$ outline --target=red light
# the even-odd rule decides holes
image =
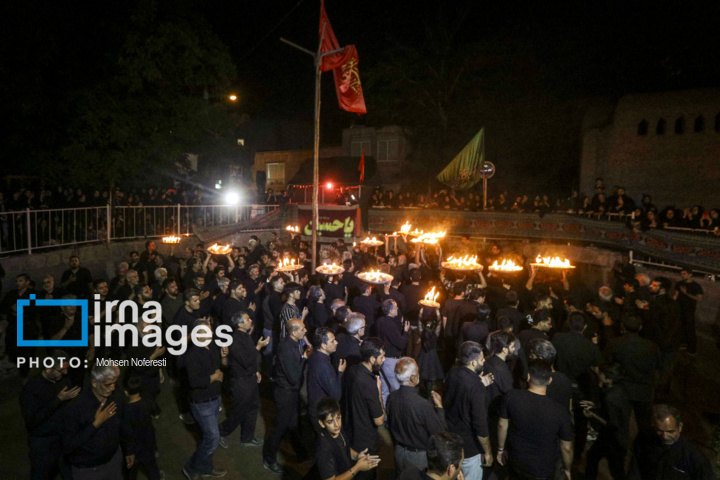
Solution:
[[[331,189],[333,188],[333,184],[331,182],[327,182],[326,187],[327,189]]]

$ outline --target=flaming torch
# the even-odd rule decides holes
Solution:
[[[400,231],[400,233],[404,235],[408,235],[410,232],[411,226],[407,220],[405,224],[401,226]]]
[[[523,271],[523,266],[515,264],[514,260],[503,259],[500,265],[496,259],[493,264],[488,267],[490,271],[503,272],[514,272]]]
[[[289,225],[286,227],[286,231],[293,233],[299,233],[299,226],[293,226]]]
[[[452,270],[465,271],[475,271],[480,270],[484,267],[477,262],[477,256],[467,256],[461,258],[452,256],[442,263],[442,267],[448,269]]]
[[[535,267],[541,267],[557,269],[573,269],[577,267],[571,265],[569,260],[567,258],[563,259],[559,257],[543,257],[540,255],[538,255],[535,262],[530,264]]]
[[[419,303],[424,306],[434,308],[439,308],[440,304],[437,301],[438,295],[439,297],[440,292],[435,293],[436,287],[433,287]]]

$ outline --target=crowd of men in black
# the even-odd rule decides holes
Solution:
[[[505,212],[546,214],[552,212],[577,214],[594,218],[613,219],[626,222],[628,227],[636,231],[646,231],[651,229],[680,228],[711,232],[720,237],[720,209],[705,210],[700,204],[687,207],[667,206],[659,210],[653,203],[651,195],[643,194],[640,203],[633,200],[622,186],[614,186],[610,194],[606,193],[603,179],[597,178],[592,197],[575,190],[566,198],[551,199],[549,195],[537,195],[533,197],[526,195],[510,196],[507,191],[501,193],[496,197],[488,197],[485,210]],[[378,189],[373,193],[370,205],[376,208],[434,208],[465,211],[483,211],[483,199],[481,194],[473,192],[460,193],[444,189],[429,195],[406,192],[395,195],[392,190],[384,192]]]
[[[281,442],[288,435],[299,463],[311,457],[297,428],[306,414],[316,434],[315,461],[308,478],[332,479],[373,478],[380,460],[380,428],[387,428],[393,441],[395,470],[400,479],[479,479],[486,478],[543,479],[572,477],[585,453],[584,477],[596,479],[600,460],[607,458],[613,478],[655,479],[660,478],[715,478],[708,459],[681,435],[683,425],[679,410],[657,401],[671,400],[670,383],[678,354],[696,354],[695,310],[704,293],[688,269],[674,285],[665,277],[648,278],[625,261],[614,269],[614,284],[592,292],[578,275],[529,268],[519,274],[474,273],[462,275],[440,268],[442,249],[407,246],[403,251],[380,254],[362,244],[349,249],[341,239],[315,253],[322,262],[333,261],[345,267],[342,275],[316,275],[310,270],[312,252],[296,237],[284,244],[275,233],[265,246],[256,236],[227,255],[207,255],[202,243],[177,257],[163,256],[152,242],[119,264],[114,279],[94,278],[75,255],[57,285],[49,275],[38,286],[25,274],[17,275],[17,287],[3,297],[0,310],[7,318],[6,351],[11,360],[31,353],[15,345],[18,298],[87,298],[94,294],[103,300],[160,301],[163,328],[230,325],[234,342],[228,347],[189,345],[183,355],[171,355],[165,347],[117,346],[117,339],[104,338],[90,346],[48,352],[49,358],[87,357],[91,370],[58,363],[26,381],[20,400],[27,430],[33,478],[97,479],[134,478],[141,468],[151,480],[164,477],[156,462],[157,446],[152,418],[160,412],[156,399],[166,374],[172,377],[181,421],[198,426],[202,438],[181,472],[189,479],[221,477],[228,473],[212,464],[215,449],[231,447],[230,437],[239,428],[241,448],[262,447],[262,466],[279,475],[285,471],[276,459]],[[25,338],[78,339],[81,321],[76,307],[26,310],[23,317]],[[259,383],[270,381],[276,421],[267,427],[265,440],[254,436],[260,404]],[[116,366],[96,364],[96,358],[166,359],[169,367],[129,367],[122,374]],[[356,273],[371,267],[393,275],[392,283],[374,286],[360,280]],[[465,242],[459,249],[480,254],[484,264],[507,257],[498,244],[485,253]],[[276,271],[282,256],[297,258],[302,268],[289,274]],[[441,293],[437,308],[419,302],[433,285]],[[221,423],[219,419],[223,394],[232,406]],[[640,432],[632,443],[629,426],[633,412]],[[145,320],[136,324],[140,338],[147,333]],[[626,470],[626,458],[632,444],[630,467]],[[26,380],[30,371],[22,367],[19,374]]]

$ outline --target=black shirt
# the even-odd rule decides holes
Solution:
[[[443,401],[446,411],[447,430],[458,435],[462,438],[466,459],[481,453],[492,453],[484,451],[477,437],[489,437],[487,418],[486,398],[487,392],[480,379],[478,374],[465,367],[456,366],[448,372],[446,379],[447,389]]]
[[[621,366],[623,375],[619,382],[626,390],[631,401],[646,402],[653,402],[654,392],[653,372],[660,369],[660,351],[656,344],[650,340],[642,338],[638,335],[633,333],[627,333],[623,336],[613,339],[608,346],[606,356],[612,362],[617,363]]]
[[[122,421],[130,426],[135,442],[135,450],[137,459],[154,458],[157,448],[155,431],[151,416],[155,412],[146,399],[141,399],[132,403],[126,403],[123,408]]]
[[[460,319],[458,314],[461,306],[465,304],[465,299],[456,299],[452,298],[447,300],[445,304],[442,308],[441,315],[447,318],[445,325],[443,337],[456,337],[459,332],[460,325],[459,323]]]
[[[232,343],[229,347],[228,360],[231,373],[231,379],[256,375],[259,370],[258,365],[258,359],[259,353],[254,342],[249,334],[236,329],[232,335],[233,339]]]
[[[348,471],[353,465],[350,454],[349,439],[341,429],[341,433],[334,439],[328,432],[324,431],[317,437],[315,454],[317,467],[319,471],[320,479],[326,480],[334,476],[338,476]]]
[[[101,404],[90,389],[81,392],[73,403],[72,402],[64,411],[63,448],[71,465],[81,468],[95,467],[109,462],[122,444],[125,456],[134,454],[133,436],[129,425],[121,420],[125,404],[119,399],[119,394],[112,395],[106,399],[106,406],[111,402],[115,402],[117,406],[117,413],[111,417],[97,428],[93,425],[95,415]]]
[[[308,323],[311,330],[326,326],[327,322],[331,315],[331,312],[325,304],[321,302],[314,302],[309,305],[309,321]]]
[[[423,288],[419,285],[409,284],[411,285],[403,285],[400,290],[405,297],[407,308],[406,316],[411,322],[413,326],[416,326],[420,307],[421,307],[418,302],[424,298]]]
[[[502,396],[512,389],[513,385],[513,378],[512,373],[506,361],[495,355],[491,355],[485,362],[483,369],[485,374],[492,373],[494,378],[493,383],[486,387],[486,399],[489,415],[494,418],[498,418]]]
[[[378,434],[374,419],[383,416],[383,410],[376,381],[377,377],[362,364],[358,364],[348,368],[343,389],[344,411],[343,417],[346,421],[346,427],[351,438],[350,445],[357,452],[361,452],[367,448],[369,452],[375,454],[378,450]]]
[[[443,409],[434,408],[427,399],[421,397],[415,387],[401,385],[397,390],[391,392],[387,400],[386,411],[388,425],[394,444],[418,450],[428,450],[430,436],[434,433],[447,430]]]
[[[570,402],[572,398],[572,382],[568,376],[561,372],[556,371],[551,374],[552,382],[547,386],[546,395],[547,397],[557,402],[569,412],[570,406]]]
[[[498,319],[503,316],[507,317],[512,322],[513,328],[513,332],[517,335],[520,331],[521,326],[526,319],[525,315],[516,308],[510,307],[503,307],[497,311],[496,318]],[[496,328],[499,328],[499,325],[496,325]]]
[[[489,328],[486,322],[473,321],[471,322],[466,322],[462,325],[461,334],[462,341],[473,341],[478,343],[484,345],[489,333]]]
[[[344,359],[347,361],[347,367],[360,363],[362,359],[360,352],[360,347],[361,341],[345,332],[340,332],[337,337],[338,345],[336,351],[332,356],[333,364],[337,366],[339,360]]]
[[[336,372],[331,363],[330,356],[322,352],[316,350],[310,356],[308,360],[307,387],[308,412],[312,418],[317,415],[316,407],[318,402],[325,397],[330,397],[339,401],[342,394],[342,372]]]
[[[229,296],[223,306],[222,315],[222,324],[232,326],[232,317],[237,313],[241,311],[246,312],[251,319],[255,320],[255,311],[250,309],[249,308],[249,304],[246,299],[241,299],[239,300]]]
[[[668,447],[662,444],[658,436],[653,431],[645,433],[640,433],[635,441],[633,450],[634,456],[627,478],[647,480],[672,479],[714,480],[717,478],[708,459],[694,446],[681,436],[675,444]]]
[[[432,480],[432,477],[428,476],[425,472],[421,471],[416,467],[412,465],[410,465],[404,469],[402,473],[397,477],[397,480]]]
[[[553,336],[552,342],[557,351],[557,370],[565,374],[575,383],[585,383],[591,367],[598,366],[602,360],[602,356],[596,344],[582,335],[582,333],[566,332],[560,332]]]
[[[527,390],[511,390],[506,396],[501,408],[500,417],[509,420],[507,442],[505,446],[512,466],[532,477],[544,478],[553,475],[560,453],[559,440],[568,441],[573,441],[573,432],[570,415],[558,404],[546,396],[536,394]]]
[[[521,344],[523,351],[525,352],[526,358],[530,355],[530,343],[532,339],[538,338],[548,340],[547,334],[543,331],[537,328],[531,328],[521,331],[517,336],[517,337]]]
[[[302,355],[302,346],[300,342],[294,340],[291,336],[287,336],[280,341],[277,355],[273,369],[273,378],[277,387],[293,390],[299,390],[301,386],[303,378],[303,370],[306,360]]]
[[[90,285],[93,280],[90,272],[87,268],[80,266],[77,272],[74,272],[70,269],[66,270],[61,277],[61,284],[65,284],[74,274],[75,280],[70,282],[64,287],[66,292],[75,295],[79,298],[88,298],[90,291]]]
[[[368,296],[360,295],[353,300],[352,311],[360,313],[365,316],[366,326],[366,330],[370,330],[375,323],[375,320],[381,305],[373,295]]]
[[[211,381],[210,376],[214,374],[216,370],[220,368],[221,362],[220,348],[212,341],[207,347],[200,347],[189,341],[188,349],[184,359],[185,365],[188,375],[190,387],[190,398],[192,402],[197,403],[204,400],[208,400],[219,396],[221,392],[221,381]]]
[[[62,402],[57,395],[65,388],[71,389],[71,383],[66,376],[55,382],[50,381],[41,375],[30,379],[23,389],[20,398],[20,405],[26,428],[29,436],[44,437],[60,435],[62,427],[62,409],[71,402],[69,401]]]
[[[409,338],[404,329],[401,317],[394,317],[384,316],[377,319],[375,328],[377,336],[385,343],[385,349],[386,357],[391,358],[398,358],[402,356],[403,352],[407,346]]]

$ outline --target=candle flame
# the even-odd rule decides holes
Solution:
[[[371,270],[367,272],[362,272],[358,275],[361,279],[372,282],[382,282],[387,283],[391,281],[393,277],[391,275],[383,273],[378,270]]]
[[[523,270],[522,266],[516,264],[513,260],[504,259],[500,265],[496,259],[493,264],[489,268],[490,270],[499,271],[518,271]]]
[[[162,243],[167,244],[175,244],[180,243],[181,239],[181,237],[177,236],[166,236],[162,238]]]
[[[569,260],[567,258],[563,259],[557,256],[553,257],[545,257],[538,255],[536,259],[535,264],[538,266],[553,268],[576,268],[571,265]]]
[[[375,237],[370,238],[369,236],[364,239],[361,243],[368,245],[381,245],[385,242],[380,241]]]
[[[286,228],[287,231],[289,231],[297,233],[299,232],[299,226],[294,226],[288,225]]]
[[[426,295],[423,300],[425,302],[431,304],[435,304],[437,303],[437,299],[440,294],[440,292],[435,293],[436,287],[433,286],[433,287]]]
[[[230,245],[226,245],[222,246],[216,243],[215,243],[207,249],[210,253],[215,254],[225,255],[230,253],[232,251],[232,247]]]
[[[400,231],[400,232],[404,234],[408,234],[410,232],[411,226],[407,220],[405,224],[401,226]]]

